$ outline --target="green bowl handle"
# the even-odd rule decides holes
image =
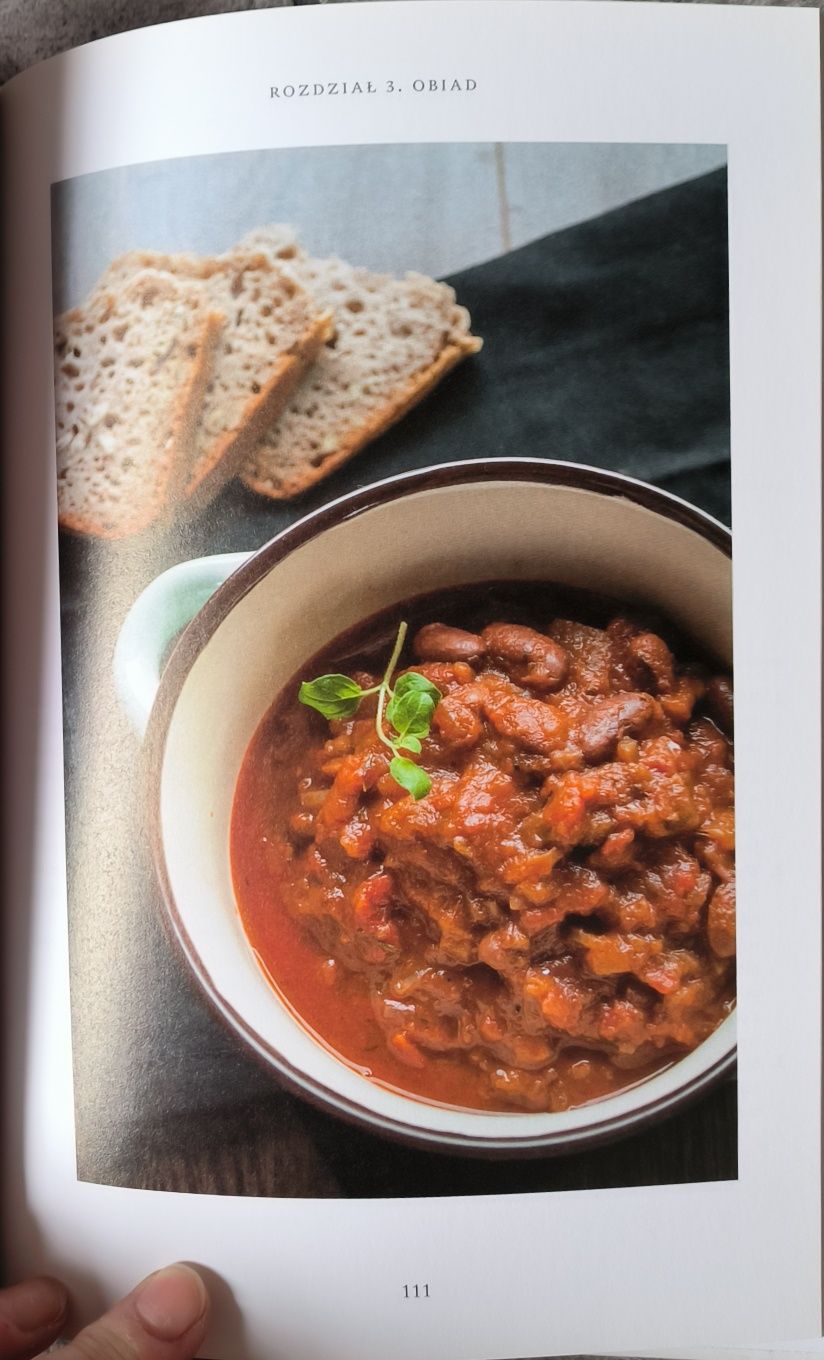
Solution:
[[[251,555],[246,553],[228,553],[197,559],[179,564],[164,572],[147,586],[129,610],[119,634],[114,653],[114,679],[118,700],[140,739],[144,735],[167,656],[175,640],[214,592]]]

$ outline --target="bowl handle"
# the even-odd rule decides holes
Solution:
[[[225,553],[181,563],[165,571],[146,587],[129,610],[119,633],[113,659],[115,689],[122,708],[139,737],[143,738],[168,653],[177,637],[214,592],[251,554],[247,553]]]

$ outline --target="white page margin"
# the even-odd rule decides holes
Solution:
[[[245,1319],[243,1341],[218,1321],[209,1354],[384,1357],[388,1335],[398,1359],[580,1352],[772,1340],[819,1331],[820,1229],[820,983],[818,762],[820,507],[820,222],[817,13],[780,10],[509,1],[507,7],[458,1],[448,5],[390,4],[228,15],[119,36],[56,60],[14,83],[4,97],[6,122],[28,131],[27,163],[15,162],[20,223],[10,301],[20,319],[9,369],[14,405],[9,448],[20,490],[11,588],[30,579],[34,546],[47,545],[40,764],[23,1181],[13,1185],[18,1216],[28,1207],[29,1231],[10,1243],[11,1261],[61,1270],[92,1307],[97,1290],[112,1297],[157,1264],[161,1224],[164,1255],[203,1261],[226,1276]],[[48,182],[128,162],[262,146],[382,140],[534,140],[726,142],[729,149],[735,602],[741,892],[764,920],[774,902],[792,910],[803,947],[773,985],[773,943],[741,924],[740,1182],[445,1201],[276,1201],[180,1196],[85,1185],[75,1181],[69,1040],[55,523],[46,486],[51,465]],[[310,103],[274,120],[263,92],[280,70],[318,80],[392,69],[402,81],[433,68],[476,74],[479,99],[378,105]],[[758,733],[794,655],[793,704],[782,727],[788,753],[772,751],[786,786],[816,792],[809,806],[793,806],[792,865],[760,862],[770,811]],[[766,994],[793,1007],[795,1043],[765,1021],[758,1002]],[[425,1314],[400,1308],[402,1282],[424,1278],[435,1284]],[[49,105],[59,85],[64,109],[60,139],[49,137]],[[75,1267],[78,1222],[84,1225],[81,1268]],[[709,1275],[721,1281],[717,1297],[705,1289]],[[762,645],[766,619],[775,645]]]

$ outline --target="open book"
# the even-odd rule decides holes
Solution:
[[[822,1334],[820,788],[821,179],[819,14],[808,9],[453,0],[245,12],[109,38],[32,69],[3,89],[7,765],[4,957],[8,1021],[4,1209],[10,1270],[62,1273],[89,1314],[167,1259],[191,1260],[221,1280],[207,1356],[464,1360],[574,1353],[815,1349]]]

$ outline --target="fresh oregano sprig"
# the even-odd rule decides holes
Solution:
[[[351,678],[341,674],[328,674],[300,684],[299,701],[315,709],[328,719],[345,719],[354,715],[363,699],[374,694],[378,695],[375,724],[380,741],[391,750],[390,775],[418,801],[431,790],[431,780],[422,768],[402,753],[420,754],[423,741],[429,733],[432,717],[442,694],[426,677],[416,672],[406,672],[393,687],[391,682],[407,635],[407,622],[401,622],[391,656],[380,684],[364,690]]]

